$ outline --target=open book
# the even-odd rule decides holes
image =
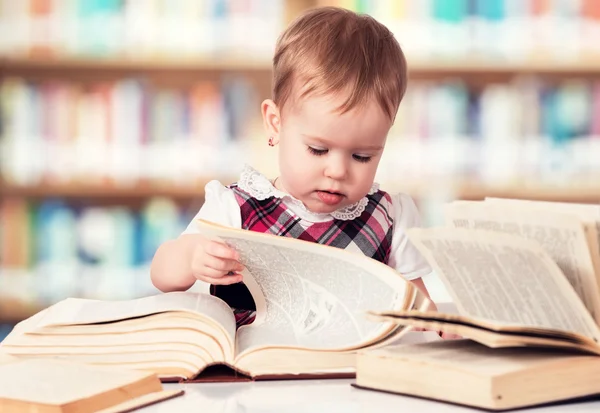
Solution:
[[[4,355],[0,357],[0,412],[7,412],[74,413],[113,413],[129,411],[183,394],[183,390],[172,390],[164,391],[160,381],[154,373],[124,369],[119,367],[94,366],[54,359],[27,359],[11,358]]]
[[[98,301],[72,298],[59,302],[17,325],[0,346],[0,351],[17,356],[59,357],[91,363],[127,366],[156,372],[163,379],[202,379],[216,370],[210,366],[227,366],[247,377],[257,378],[280,377],[326,377],[353,376],[355,371],[355,353],[358,349],[383,345],[398,338],[408,329],[391,322],[375,322],[365,317],[368,311],[410,310],[421,305],[417,289],[392,268],[375,260],[340,249],[294,239],[223,227],[206,222],[200,222],[201,233],[212,239],[219,239],[236,248],[245,267],[244,280],[256,303],[257,315],[253,323],[236,330],[235,318],[229,306],[220,299],[210,295],[187,292],[174,292],[127,301]]]
[[[356,387],[414,396],[491,410],[505,410],[565,401],[600,394],[600,357],[569,351],[553,349],[512,348],[492,349],[470,340],[447,340],[434,342],[392,346],[380,349],[360,352],[357,357],[357,370]]]
[[[586,241],[588,237],[585,227],[590,228],[591,216],[582,221],[580,212],[568,213],[566,209],[548,208],[540,205],[519,208],[520,203],[486,201],[477,203],[459,202],[447,209],[447,218],[453,227],[408,230],[409,238],[431,263],[455,302],[460,315],[410,311],[373,312],[374,319],[392,321],[402,324],[437,329],[461,335],[491,347],[507,347],[530,346],[566,348],[600,355],[598,317],[598,304],[600,293],[597,274],[593,264],[597,259],[598,249],[589,247]]]

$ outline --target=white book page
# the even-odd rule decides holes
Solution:
[[[503,206],[524,208],[528,208],[532,210],[544,210],[576,215],[585,225],[590,227],[590,233],[597,239],[592,245],[597,248],[591,252],[600,257],[600,205],[594,204],[583,204],[562,202],[539,201],[486,197],[485,203],[493,204],[499,206]]]
[[[566,278],[575,290],[596,322],[600,321],[600,298],[598,285],[593,263],[587,243],[586,234],[582,221],[576,216],[548,210],[534,210],[513,205],[496,205],[484,202],[462,202],[448,204],[445,208],[445,222],[450,226],[475,229],[482,229],[518,235],[538,242],[557,264]]]
[[[0,352],[0,364],[4,364],[13,362],[19,360],[15,357],[11,356],[11,355]]]
[[[594,321],[582,302],[557,265],[537,242],[515,235],[492,231],[457,228],[415,229],[408,230],[409,238],[430,262],[446,286],[458,308],[460,314],[504,324],[555,329],[576,333],[596,340],[600,339],[600,333]]]
[[[544,210],[574,215],[580,219],[584,226],[586,233],[586,238],[594,266],[595,273],[598,284],[600,285],[600,205],[592,204],[582,204],[562,202],[536,201],[499,198],[493,198],[489,197],[485,199],[485,203],[491,204],[503,207],[526,208],[535,211]]]
[[[276,345],[324,349],[361,346],[388,334],[394,328],[386,323],[377,323],[367,319],[366,312],[375,309],[401,309],[411,306],[415,295],[415,289],[397,272],[388,266],[361,254],[294,239],[225,228],[200,222],[201,231],[208,237],[221,240],[232,246],[240,253],[241,261],[245,266],[244,281],[254,298],[257,308],[257,317],[254,323],[238,330],[237,353],[255,346]]]

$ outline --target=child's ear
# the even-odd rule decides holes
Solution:
[[[270,99],[267,99],[262,102],[261,109],[263,120],[263,124],[266,132],[269,139],[269,145],[276,145],[279,141],[280,127],[281,125],[280,112],[276,104]]]

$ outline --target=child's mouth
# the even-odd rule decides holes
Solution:
[[[316,191],[318,196],[322,202],[328,205],[335,205],[340,203],[344,197],[345,196],[340,193],[328,191],[323,191],[320,190]]]

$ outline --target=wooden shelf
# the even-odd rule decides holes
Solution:
[[[91,58],[62,57],[52,58],[28,58],[8,57],[0,58],[0,69],[8,73],[18,73],[22,71],[88,71],[92,72],[115,71],[137,71],[141,72],[156,71],[181,72],[194,71],[258,71],[271,72],[271,61],[266,58],[235,57],[218,55],[201,58],[177,58],[169,57],[159,58],[115,57],[95,59]],[[515,61],[492,60],[483,58],[457,58],[441,60],[421,60],[408,58],[410,73],[414,75],[452,74],[461,75],[511,74],[528,73],[566,75],[600,74],[600,55],[583,59],[565,60],[542,58],[533,60]]]
[[[160,184],[142,184],[130,186],[87,185],[81,184],[51,185],[19,186],[7,184],[0,184],[0,196],[7,196],[39,199],[55,197],[62,198],[87,198],[102,199],[107,198],[130,199],[137,199],[155,197],[165,197],[177,199],[187,199],[202,198],[204,195],[204,187],[208,180],[202,182],[198,182],[195,186],[183,186]],[[224,182],[234,181],[222,179]]]
[[[600,184],[592,185],[581,185],[561,186],[546,184],[518,184],[496,185],[464,180],[435,180],[425,181],[386,183],[382,182],[382,187],[391,192],[400,191],[408,193],[416,198],[425,197],[432,197],[445,195],[459,199],[482,199],[487,196],[494,197],[507,197],[525,199],[567,202],[594,203],[600,202]],[[96,199],[141,199],[161,196],[175,199],[188,200],[203,198],[206,181],[193,186],[156,185],[142,184],[130,187],[116,186],[118,187],[79,184],[59,185],[39,185],[28,187],[0,184],[0,196],[7,196],[40,199],[55,197],[77,199],[85,198]],[[224,182],[235,182],[234,178],[214,178]]]
[[[113,57],[92,59],[93,58],[16,58],[8,57],[0,58],[0,69],[13,73],[30,70],[40,71],[75,70],[94,71],[98,72],[105,71],[178,71],[246,71],[250,70],[271,71],[271,65],[269,59],[259,59],[211,56],[203,58],[181,58],[175,59],[171,57],[159,58],[133,58],[129,57],[117,58]]]
[[[553,185],[546,183],[524,183],[490,184],[464,179],[449,180],[445,179],[433,179],[429,181],[419,181],[411,183],[382,184],[382,187],[391,192],[396,191],[408,193],[415,198],[438,198],[442,201],[448,199],[480,200],[486,197],[497,197],[560,202],[587,203],[600,203],[600,184],[572,185]]]
[[[456,199],[479,200],[488,197],[497,197],[560,202],[587,203],[600,203],[600,185],[573,185],[569,186],[544,184],[515,184],[496,185],[465,181],[455,181],[445,182],[441,181],[430,184],[412,185],[398,185],[399,189],[411,194],[416,197],[423,196],[434,196],[446,194]]]
[[[557,75],[588,74],[596,74],[600,75],[600,54],[599,56],[582,59],[571,60],[547,59],[535,59],[519,61],[492,60],[483,58],[477,59],[461,58],[433,61],[419,60],[407,58],[410,72],[417,74],[426,74],[445,73],[449,72],[459,74],[470,75],[495,73],[500,74],[553,74]]]

